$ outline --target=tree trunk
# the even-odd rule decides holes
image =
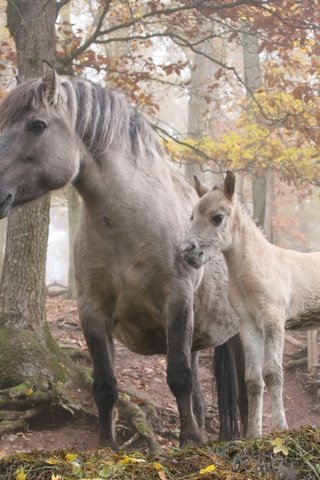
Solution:
[[[252,176],[252,189],[253,211],[253,215],[270,235],[272,230],[272,207],[272,201],[273,189],[271,183],[273,176],[267,173],[266,175],[256,176]],[[255,91],[262,86],[262,78],[259,51],[259,40],[258,36],[250,33],[249,28],[243,35],[243,53],[244,75],[244,79],[247,90],[247,96],[249,101],[250,101]],[[268,192],[270,192],[271,197],[267,198]],[[266,218],[266,208],[268,208],[268,214]]]
[[[211,126],[213,119],[213,114],[210,105],[209,91],[208,87],[214,79],[214,75],[219,67],[208,57],[213,57],[217,55],[217,51],[221,51],[221,45],[215,45],[213,39],[208,39],[201,44],[201,49],[204,55],[200,53],[195,53],[193,59],[191,73],[191,79],[190,94],[188,108],[188,136],[199,140],[206,135],[212,135]],[[199,175],[201,171],[199,165],[191,163],[185,166],[185,175],[187,180],[191,182],[194,174]],[[213,175],[210,180],[213,183],[218,183],[221,178],[219,180],[219,175]],[[206,26],[208,31],[213,28],[211,19]],[[221,39],[216,39],[216,42],[221,42]]]
[[[0,279],[2,274],[3,268],[4,259],[5,247],[6,239],[7,223],[7,219],[2,219],[0,222]]]
[[[1,415],[0,434],[15,428],[23,428],[26,418],[41,412],[49,406],[55,395],[55,386],[58,381],[65,383],[68,374],[62,364],[65,358],[52,338],[46,322],[45,309],[45,269],[49,219],[49,195],[26,206],[14,209],[8,219],[6,247],[1,286],[0,349],[0,405]],[[7,20],[9,29],[16,45],[19,75],[23,79],[42,75],[43,67],[43,59],[53,63],[55,56],[55,25],[57,8],[55,0],[34,0],[30,2],[23,0],[11,0],[7,6]],[[13,421],[15,410],[18,421]]]

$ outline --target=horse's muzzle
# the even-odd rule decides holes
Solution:
[[[206,257],[205,253],[196,240],[193,238],[182,244],[181,248],[181,252],[184,259],[188,264],[194,268],[201,268],[206,261]]]
[[[1,219],[7,216],[13,204],[14,200],[14,195],[11,193],[10,193],[6,195],[0,195],[0,219]]]

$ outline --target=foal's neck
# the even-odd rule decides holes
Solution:
[[[244,209],[240,203],[237,203],[235,207],[234,229],[233,234],[233,241],[229,248],[225,251],[223,253],[229,269],[245,267],[245,264],[252,263],[259,261],[260,257],[268,251],[271,245],[260,228],[256,225],[254,221]]]

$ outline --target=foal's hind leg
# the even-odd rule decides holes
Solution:
[[[272,421],[272,429],[286,429],[287,425],[283,401],[283,378],[282,359],[285,333],[283,324],[279,323],[279,317],[277,317],[276,321],[273,323],[269,320],[265,328],[265,356],[263,368],[263,375],[265,383],[271,399]]]
[[[167,343],[168,347],[167,358],[167,381],[170,388],[176,399],[180,417],[180,444],[195,443],[201,443],[203,440],[193,412],[192,398],[193,386],[193,379],[191,367],[191,351],[193,331],[193,308],[192,301],[193,295],[192,290],[185,292],[176,292],[177,297],[171,301],[167,308],[166,314],[167,326]]]
[[[93,308],[90,304],[79,300],[79,313],[85,338],[88,346],[93,363],[93,377],[94,375],[93,388],[94,396],[98,411],[100,432],[99,443],[102,446],[107,446],[113,449],[116,448],[112,417],[113,408],[118,396],[117,391],[117,383],[113,371],[113,343],[111,335],[106,330],[105,326],[106,322],[102,312]]]

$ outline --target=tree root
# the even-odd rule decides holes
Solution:
[[[142,409],[136,404],[130,401],[130,398],[128,394],[120,394],[117,402],[117,406],[121,411],[126,418],[132,425],[136,431],[136,432],[131,439],[125,442],[122,446],[123,448],[127,447],[131,445],[141,437],[145,440],[151,452],[155,452],[160,450],[160,446],[157,440],[154,432],[147,419],[146,415]]]
[[[50,386],[44,387],[42,391],[38,390],[33,390],[28,384],[21,384],[11,388],[0,390],[0,437],[7,433],[11,433],[18,430],[26,430],[29,421],[38,417],[50,410],[58,409],[66,411],[72,414],[81,410],[79,406],[70,401],[65,394],[56,388],[55,392],[50,391]]]
[[[74,417],[84,414],[96,418],[96,414],[89,411],[71,401],[67,391],[63,391],[56,385],[54,390],[51,391],[51,385],[42,385],[42,390],[37,390],[26,383],[18,385],[8,389],[0,390],[0,437],[6,434],[26,430],[30,421],[40,417],[49,412],[53,415],[55,411],[60,412],[66,412]],[[122,448],[128,448],[142,440],[146,443],[151,452],[155,452],[160,450],[160,446],[153,430],[152,424],[159,428],[161,413],[152,403],[144,399],[138,398],[134,393],[121,391],[117,403],[118,414],[123,425],[127,425],[130,436],[123,444]],[[85,379],[88,374],[87,369],[85,369]],[[84,382],[88,387],[88,381]],[[84,380],[81,376],[80,380]]]

